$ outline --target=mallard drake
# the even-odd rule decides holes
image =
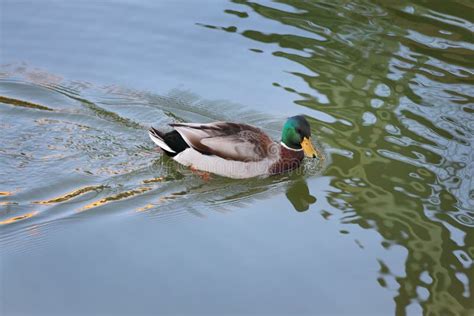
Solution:
[[[312,158],[316,157],[317,153],[311,142],[311,131],[309,123],[303,116],[295,116],[289,118],[283,127],[281,142],[273,141],[270,137],[258,128],[251,125],[227,122],[216,122],[204,124],[196,123],[174,123],[169,125],[174,129],[165,133],[152,127],[149,131],[150,138],[155,143],[169,156],[179,163],[194,169],[232,178],[247,178],[265,175],[279,174],[299,167],[305,155]]]

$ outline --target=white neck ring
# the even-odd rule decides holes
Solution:
[[[300,149],[296,149],[288,147],[287,145],[282,142],[280,142],[281,146],[291,151],[293,151],[298,152],[303,150],[302,148]]]

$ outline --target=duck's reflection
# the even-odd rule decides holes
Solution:
[[[220,210],[230,210],[234,206],[241,206],[246,203],[272,196],[285,194],[294,210],[301,212],[307,211],[318,199],[311,194],[305,177],[301,174],[293,173],[264,178],[236,180],[212,175],[210,180],[204,180],[197,176],[191,171],[185,168],[162,168],[165,164],[157,161],[155,165],[158,177],[153,177],[142,181],[145,185],[156,186],[165,194],[160,194],[156,202],[148,203],[137,208],[138,211],[152,212],[158,208],[162,211],[165,204],[176,204],[179,209],[189,209],[203,202],[206,207],[216,207]],[[284,203],[282,207],[289,209],[288,204]],[[167,173],[166,177],[162,173]]]
[[[307,211],[310,205],[316,202],[316,198],[310,194],[309,189],[307,183],[304,179],[300,179],[293,182],[291,182],[286,192],[286,196],[296,211],[301,212]]]

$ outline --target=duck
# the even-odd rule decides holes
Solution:
[[[168,125],[173,129],[167,132],[161,131],[153,127],[149,128],[149,137],[165,154],[177,162],[194,170],[235,179],[241,179],[279,174],[293,170],[299,167],[305,157],[316,158],[318,154],[311,142],[311,126],[303,115],[297,115],[287,119],[282,129],[281,141],[274,141],[259,128],[248,124],[221,121],[209,123],[173,123]]]

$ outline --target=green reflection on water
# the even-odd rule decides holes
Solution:
[[[426,315],[458,315],[474,313],[472,259],[474,255],[473,224],[473,189],[470,178],[473,172],[472,151],[474,132],[467,113],[472,113],[473,54],[472,17],[466,13],[474,9],[471,1],[445,2],[406,1],[396,2],[368,1],[280,1],[270,4],[235,0],[232,9],[224,12],[245,19],[245,27],[198,24],[211,29],[235,32],[260,45],[250,50],[292,61],[304,67],[307,72],[289,71],[308,85],[306,91],[278,82],[272,84],[296,95],[295,104],[329,114],[337,121],[324,120],[316,115],[311,119],[313,131],[332,150],[332,162],[323,174],[332,177],[332,185],[341,191],[329,193],[329,203],[349,214],[347,221],[369,229],[376,229],[384,238],[383,247],[402,246],[409,252],[405,263],[405,275],[394,275],[382,261],[379,282],[385,288],[389,278],[395,279],[398,286],[395,297],[397,315],[405,314],[409,305],[418,302]],[[302,197],[293,205],[298,211],[307,209],[308,188],[296,185],[286,193],[289,198]],[[262,17],[278,23],[278,27],[263,29],[248,28],[249,22]],[[427,290],[429,295],[421,294]]]

